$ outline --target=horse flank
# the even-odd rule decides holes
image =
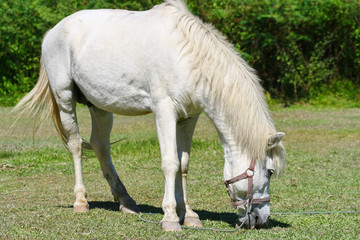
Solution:
[[[209,86],[205,88],[203,95],[209,97],[209,102],[225,115],[227,127],[230,127],[237,143],[245,148],[250,156],[259,160],[263,160],[266,152],[268,137],[276,132],[271,119],[260,81],[255,72],[240,56],[231,44],[227,41],[225,37],[211,25],[203,22],[189,11],[183,0],[167,0],[166,3],[177,9],[177,28],[182,32],[183,38],[181,44],[182,52],[183,56],[188,55],[192,60],[193,67],[190,78],[195,81],[194,86],[205,84]],[[277,150],[273,152],[279,160],[275,164],[281,172],[283,166],[282,159],[284,152],[282,145],[279,145]]]

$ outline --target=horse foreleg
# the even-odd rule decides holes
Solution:
[[[110,152],[110,134],[112,127],[113,121],[113,117],[112,113],[107,112],[93,106],[89,108],[91,114],[92,122],[92,130],[90,143],[95,152],[98,159],[100,163],[103,174],[106,179],[110,185],[114,200],[120,202],[120,209],[124,212],[136,213],[140,212],[140,211],[135,201],[131,198],[122,182],[120,180],[111,159]]]
[[[182,179],[180,191],[182,191],[176,194],[182,196],[177,198],[178,204],[178,210],[180,216],[183,221],[185,226],[203,227],[203,226],[199,218],[198,214],[193,211],[190,206],[187,199],[187,181],[186,179],[188,171],[189,161],[190,155],[190,151],[194,130],[199,116],[190,118],[177,122],[177,134],[176,132],[177,140],[177,146],[178,156],[181,161],[181,171]]]
[[[164,212],[164,216],[161,222],[162,228],[167,231],[180,231],[181,227],[179,222],[179,218],[176,211],[176,203],[175,192],[176,182],[181,181],[180,164],[177,154],[176,143],[176,117],[173,112],[171,103],[163,103],[162,108],[155,112],[156,118],[156,122],[157,130],[161,153],[161,168],[163,172],[165,179],[165,191],[162,206]]]

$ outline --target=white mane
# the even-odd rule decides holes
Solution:
[[[188,10],[183,0],[167,0],[166,4],[175,7],[178,19],[177,28],[183,33],[182,48],[182,54],[190,56],[193,62],[192,79],[196,80],[194,87],[205,82],[208,86],[203,94],[209,97],[209,101],[225,115],[227,127],[230,127],[236,139],[237,143],[245,148],[252,157],[259,160],[264,158],[267,146],[267,142],[270,135],[276,133],[274,126],[271,119],[260,82],[253,69],[241,58],[239,54],[220,32],[219,32],[211,25],[203,22]],[[280,156],[274,159],[279,159],[276,164],[281,170],[283,158]],[[283,151],[281,144],[277,150],[272,152],[282,155]]]

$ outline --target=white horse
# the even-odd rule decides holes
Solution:
[[[188,205],[186,190],[186,179],[193,132],[200,113],[204,111],[214,124],[218,132],[224,151],[225,164],[223,172],[231,199],[239,214],[239,220],[246,226],[252,227],[266,223],[270,214],[269,190],[271,174],[274,170],[279,173],[284,169],[284,150],[281,141],[284,134],[276,132],[270,116],[258,78],[254,72],[219,32],[190,13],[183,0],[169,0],[147,11],[138,12],[121,10],[84,10],[67,17],[60,22],[45,35],[42,46],[42,60],[39,80],[34,89],[19,102],[15,109],[33,112],[34,116],[43,110],[52,114],[57,130],[73,157],[75,169],[75,212],[83,212],[89,210],[84,183],[82,179],[81,160],[83,142],[80,136],[76,116],[76,102],[88,105],[92,119],[92,129],[90,145],[97,155],[104,175],[110,186],[115,200],[120,202],[120,211],[138,213],[139,209],[118,177],[110,156],[110,135],[113,117],[112,113],[124,115],[140,115],[153,112],[155,116],[157,131],[161,152],[161,166],[165,179],[165,192],[162,205],[164,215],[161,226],[166,230],[181,230],[181,224],[189,226],[202,226],[199,216]],[[244,178],[231,179],[241,173]],[[236,181],[245,178],[249,180]]]

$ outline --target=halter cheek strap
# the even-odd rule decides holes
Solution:
[[[270,197],[262,198],[252,198],[253,192],[253,182],[254,170],[256,162],[257,161],[253,158],[251,161],[249,168],[243,173],[233,178],[224,181],[226,188],[227,186],[227,191],[231,199],[232,205],[235,209],[238,206],[247,206],[247,211],[250,212],[251,210],[251,205],[257,205],[262,204],[268,202],[270,202]],[[237,201],[232,198],[231,195],[229,185],[238,181],[242,180],[244,179],[248,179],[248,188],[247,193],[246,200],[241,200]]]

